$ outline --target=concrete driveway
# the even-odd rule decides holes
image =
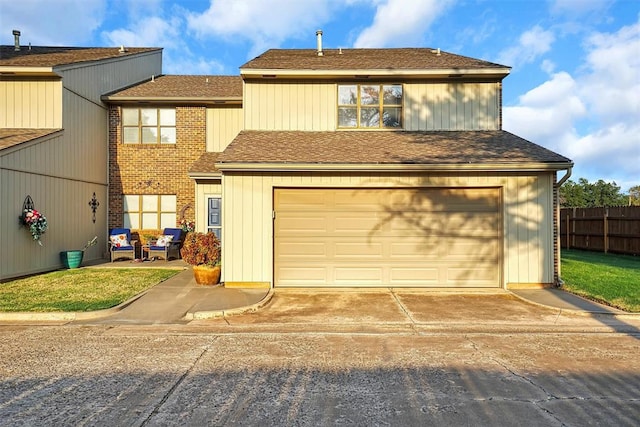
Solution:
[[[391,290],[322,292],[299,290],[277,291],[267,305],[255,312],[178,324],[0,323],[0,425],[257,425],[261,426],[318,425],[528,425],[537,426],[636,425],[640,416],[640,321],[635,317],[580,315],[530,304],[508,293],[486,294],[442,294]]]

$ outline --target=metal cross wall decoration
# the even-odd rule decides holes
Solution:
[[[91,201],[88,203],[92,211],[93,215],[92,220],[94,224],[96,221],[96,213],[97,209],[100,204],[97,199],[96,197],[96,193],[94,191],[93,194]]]

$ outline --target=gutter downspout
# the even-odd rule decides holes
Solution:
[[[555,211],[557,228],[556,241],[556,254],[558,258],[557,262],[558,276],[555,286],[559,289],[564,283],[561,278],[561,263],[560,256],[561,252],[560,219],[560,197],[559,188],[570,178],[572,173],[573,163],[572,164],[566,171],[566,173],[558,182],[554,184],[554,188],[556,193],[556,213]]]

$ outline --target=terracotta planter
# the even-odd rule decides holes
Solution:
[[[219,284],[220,280],[221,270],[220,266],[212,267],[202,265],[198,266],[193,266],[193,271],[195,279],[197,284],[204,285],[214,285]]]

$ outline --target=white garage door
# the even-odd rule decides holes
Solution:
[[[500,287],[501,239],[500,190],[495,188],[421,188],[417,189],[276,189],[274,194],[275,220],[274,230],[275,286],[352,287],[368,286],[413,287]]]

